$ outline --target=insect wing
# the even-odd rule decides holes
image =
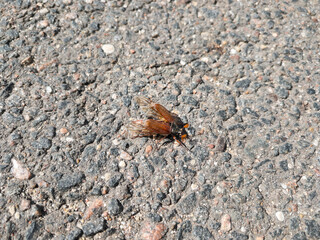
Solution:
[[[155,103],[150,100],[150,99],[143,97],[137,97],[136,99],[137,103],[141,106],[142,110],[146,113],[148,117],[155,118],[155,119],[169,123],[174,123],[172,122],[176,121],[176,116],[170,112],[164,107],[160,104]]]
[[[146,119],[148,120],[138,120],[132,121],[128,128],[128,130],[132,133],[133,137],[133,138],[138,137],[142,137],[158,135],[162,135],[166,136],[170,134],[171,133],[171,129],[170,124],[156,120],[150,119]]]

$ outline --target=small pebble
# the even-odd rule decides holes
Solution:
[[[196,184],[191,184],[191,190],[194,191],[199,189],[199,186]]]
[[[20,205],[20,210],[23,211],[30,209],[31,203],[31,201],[26,199],[22,199]]]
[[[66,128],[61,128],[60,131],[61,134],[65,134],[69,132],[68,131]]]
[[[8,208],[8,212],[13,216],[15,213],[15,206],[14,205],[10,205]]]
[[[67,13],[65,16],[65,18],[69,20],[73,20],[77,18],[77,16],[76,12],[69,12],[71,13]]]
[[[119,164],[119,168],[125,168],[126,166],[126,162],[124,161],[120,161]]]
[[[20,216],[21,216],[19,212],[17,212],[14,214],[14,218],[18,220],[19,218],[20,220]]]
[[[114,53],[115,49],[115,47],[113,45],[109,44],[105,44],[101,46],[102,49],[106,55],[110,55],[110,54]]]
[[[85,212],[83,216],[83,219],[87,220],[94,214],[94,210],[103,206],[103,201],[100,199],[94,199],[90,204],[90,205]]]
[[[166,231],[166,228],[164,224],[163,223],[159,223],[155,224],[155,223],[148,222],[142,225],[143,226],[140,233],[140,239],[145,240],[161,240],[164,235]]]
[[[13,174],[15,178],[22,180],[25,180],[30,179],[31,175],[30,171],[26,168],[19,162],[13,158],[11,159],[13,166],[11,169],[11,173]]]
[[[222,216],[221,221],[221,230],[222,232],[226,232],[230,231],[232,227],[231,224],[231,218],[229,214],[226,214]]]
[[[151,145],[148,145],[145,149],[145,153],[148,155],[151,153],[152,149],[153,149]]]
[[[109,202],[107,206],[107,207],[109,214],[114,216],[119,214],[123,211],[123,207],[119,200],[118,200],[114,198],[112,198]]]
[[[124,151],[123,150],[120,154],[120,157],[121,159],[129,161],[132,160],[132,156],[128,153]]]
[[[53,91],[51,87],[49,86],[46,87],[46,92],[49,94],[51,94]]]
[[[275,214],[278,220],[282,222],[283,220],[284,222],[285,217],[284,219],[284,215],[283,212],[279,211],[277,212],[275,213],[277,214]]]
[[[114,146],[115,145],[116,146],[120,144],[122,142],[118,139],[114,139],[112,142]]]

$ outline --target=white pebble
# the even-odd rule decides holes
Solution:
[[[126,165],[125,161],[120,161],[119,164],[119,168],[125,168],[126,166]]]
[[[231,56],[232,55],[238,54],[237,53],[236,49],[231,49],[230,52]]]
[[[49,86],[46,87],[46,92],[49,94],[51,94],[53,91],[51,87]]]
[[[278,220],[280,221],[284,221],[284,216],[283,212],[279,211],[277,212],[275,213],[277,214],[275,214]]]
[[[43,8],[39,10],[40,15],[44,15],[48,13],[50,11],[46,8]]]
[[[74,138],[70,137],[66,137],[66,141],[69,142],[73,142],[74,140]]]
[[[102,47],[102,49],[105,53],[107,55],[114,53],[115,49],[115,47],[113,45],[109,44],[106,44],[102,45],[101,49]]]
[[[121,143],[119,139],[115,139],[112,141],[113,145],[117,146],[118,145]]]
[[[197,184],[191,184],[191,190],[196,191],[194,190],[198,190],[198,188],[199,188]]]
[[[31,176],[31,175],[30,171],[26,168],[19,162],[13,158],[11,161],[12,161],[13,167],[11,168],[11,172],[14,176],[16,178],[22,180],[26,180],[30,178]]]

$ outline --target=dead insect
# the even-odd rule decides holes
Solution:
[[[182,141],[187,138],[187,133],[185,129],[190,125],[184,124],[180,118],[175,114],[168,111],[165,107],[160,104],[156,103],[149,99],[144,97],[137,97],[136,100],[143,110],[147,115],[149,119],[145,120],[136,120],[131,122],[129,129],[134,135],[134,137],[141,137],[161,135],[165,137],[170,137],[186,148],[190,151]]]

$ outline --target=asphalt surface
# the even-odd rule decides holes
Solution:
[[[0,0],[0,239],[140,239],[145,240],[170,239],[255,239],[290,239],[295,240],[320,239],[320,155],[319,151],[320,91],[320,2],[296,0],[286,1],[169,1],[76,1],[72,0],[50,1],[10,1]],[[190,125],[185,143],[191,152],[176,142],[149,138],[131,138],[127,128],[133,119],[146,119],[147,117],[135,100],[135,96],[145,96],[164,106]]]

